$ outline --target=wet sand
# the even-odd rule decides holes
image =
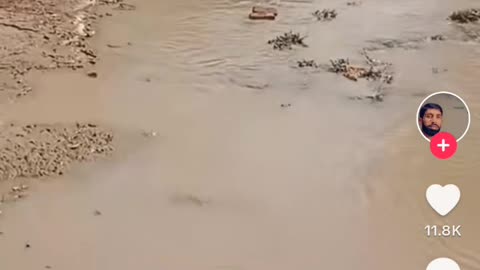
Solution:
[[[109,160],[74,168],[69,175],[32,186],[32,196],[7,208],[1,220],[0,269],[38,269],[48,265],[55,269],[121,269],[161,267],[171,269],[294,269],[307,268],[362,269],[422,269],[434,257],[450,256],[461,264],[462,269],[477,269],[479,265],[475,230],[479,221],[475,216],[475,178],[479,157],[475,155],[479,99],[475,95],[478,82],[478,43],[461,41],[459,31],[444,20],[452,10],[474,4],[471,0],[447,4],[434,1],[370,1],[354,8],[335,1],[322,2],[294,1],[273,3],[279,10],[279,20],[272,22],[252,22],[245,19],[253,2],[214,1],[202,2],[177,2],[137,0],[135,15],[120,14],[102,22],[94,41],[102,60],[97,65],[99,76],[95,81],[80,74],[60,71],[31,75],[32,85],[39,90],[18,104],[2,107],[1,113],[8,119],[20,121],[94,121],[115,127],[119,140],[116,155]],[[323,62],[336,57],[360,57],[358,49],[379,43],[367,41],[387,38],[402,40],[427,36],[443,32],[452,39],[438,43],[420,43],[416,49],[395,48],[379,49],[372,53],[375,57],[392,62],[395,68],[395,79],[383,103],[352,101],[348,96],[369,93],[372,85],[362,82],[353,82],[335,74],[292,68],[300,58],[313,58]],[[472,112],[471,132],[462,140],[458,154],[449,162],[435,160],[428,151],[428,145],[419,134],[414,121],[418,105],[428,94],[440,90],[454,90],[466,100]],[[444,184],[453,182],[462,189],[463,197],[457,209],[446,218],[440,219],[427,206],[424,197],[425,188],[434,183]],[[309,47],[286,52],[273,51],[265,41],[291,29],[307,33]],[[463,225],[462,239],[426,239],[424,225],[444,223]],[[339,18],[327,23],[313,21],[309,13],[319,8],[338,8]],[[140,135],[140,130],[153,130],[159,134],[149,138]],[[432,67],[448,67],[448,73],[432,74]],[[107,44],[127,44],[133,45],[110,49]],[[282,108],[281,103],[291,103],[292,107]]]

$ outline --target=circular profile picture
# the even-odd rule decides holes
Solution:
[[[432,137],[439,133],[449,133],[455,138],[458,143],[466,134],[470,125],[470,112],[468,107],[464,100],[454,93],[446,92],[437,92],[430,95],[423,100],[418,109],[416,118],[417,126],[420,132],[425,139],[430,142]]]

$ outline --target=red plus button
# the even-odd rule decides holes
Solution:
[[[433,155],[439,159],[448,159],[452,157],[455,153],[457,149],[457,142],[455,137],[449,133],[445,132],[441,132],[443,133],[439,133],[432,138],[430,144],[430,149]]]

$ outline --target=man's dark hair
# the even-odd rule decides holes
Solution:
[[[423,118],[427,110],[431,109],[435,109],[440,111],[443,116],[443,110],[441,106],[437,104],[433,103],[428,103],[421,107],[419,114],[419,118]]]

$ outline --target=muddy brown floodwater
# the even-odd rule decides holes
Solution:
[[[260,1],[278,8],[279,15],[275,21],[249,21],[247,16],[254,1],[212,0],[199,1],[135,0],[135,12],[121,13],[102,21],[94,41],[101,59],[97,65],[98,79],[87,78],[84,74],[61,71],[31,75],[32,85],[37,90],[17,104],[1,107],[0,114],[7,119],[42,122],[93,121],[115,127],[119,146],[114,157],[106,161],[78,167],[60,179],[38,183],[30,197],[6,208],[0,222],[0,269],[41,269],[49,265],[52,269],[273,269],[423,269],[435,257],[452,257],[466,270],[480,269],[479,220],[476,214],[478,203],[479,125],[480,97],[476,94],[480,75],[480,51],[477,42],[464,39],[466,34],[445,19],[453,10],[476,5],[475,1],[368,0],[358,5],[347,5],[347,1]],[[423,98],[438,90],[455,92],[466,100],[472,113],[471,130],[461,142],[456,156],[450,161],[435,161],[416,126],[416,110]],[[348,97],[371,93],[371,84],[362,81],[354,82],[336,74],[310,69],[295,69],[298,59],[312,59],[325,64],[330,59],[346,57],[359,61],[361,48],[371,48],[371,56],[394,64],[395,80],[387,89],[384,102],[373,103]],[[440,218],[427,206],[424,196],[426,188],[433,183],[458,185],[462,191],[462,199],[456,210],[445,218]],[[283,51],[273,50],[266,41],[291,30],[306,34],[309,47]],[[462,237],[455,239],[427,239],[423,227],[434,224],[462,225]],[[310,13],[325,8],[337,10],[338,15],[332,22],[317,21]],[[446,41],[417,41],[436,34],[446,35]],[[145,137],[135,130],[155,131],[157,136]],[[448,72],[433,73],[431,68],[448,68]]]

